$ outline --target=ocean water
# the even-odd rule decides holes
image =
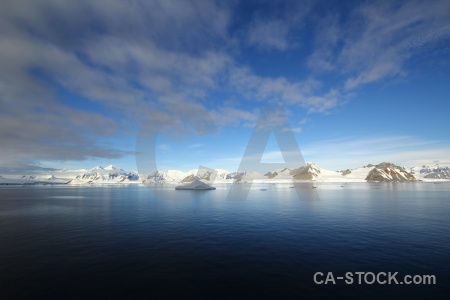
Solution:
[[[212,191],[175,191],[173,187],[117,186],[96,187],[34,186],[0,188],[0,299],[37,298],[138,298],[286,299],[448,299],[450,294],[450,183],[353,183],[342,186],[334,184],[317,184],[317,189],[304,189],[300,191],[282,184],[260,186],[254,185],[246,198],[244,193],[234,201],[227,200],[229,186],[223,185]],[[436,285],[350,284],[338,279],[335,284],[314,284],[315,272],[333,272],[334,276],[343,276],[347,272],[398,272],[397,279],[402,280],[404,275],[436,275]]]

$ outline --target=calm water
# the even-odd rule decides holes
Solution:
[[[121,297],[172,298],[202,297],[244,299],[336,299],[341,298],[366,299],[411,298],[448,299],[450,292],[450,184],[405,183],[401,184],[355,184],[344,185],[319,184],[317,190],[304,190],[299,195],[287,185],[267,185],[267,192],[254,185],[246,201],[226,201],[227,190],[224,185],[213,191],[176,191],[171,188],[125,187],[0,187],[0,299],[31,298],[50,296],[54,298]],[[312,276],[318,271],[342,276],[347,272],[399,272],[398,280],[405,275],[428,274],[436,275],[437,285],[347,285],[338,279],[336,285],[315,285]]]

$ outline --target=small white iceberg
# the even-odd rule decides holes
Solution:
[[[175,189],[178,190],[215,190],[216,188],[206,184],[207,183],[202,182],[198,180],[196,180],[191,183],[184,185],[177,186]]]

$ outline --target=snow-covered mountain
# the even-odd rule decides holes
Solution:
[[[218,183],[244,183],[248,182],[263,183],[267,182],[278,183],[297,181],[336,182],[363,182],[380,181],[387,182],[410,181],[435,181],[450,180],[450,168],[439,166],[426,166],[414,167],[408,170],[402,167],[389,163],[383,163],[376,165],[367,165],[360,168],[335,171],[324,169],[313,163],[309,163],[304,166],[293,169],[284,168],[263,174],[248,171],[242,172],[232,172],[221,169],[195,169],[185,172],[177,170],[160,170],[147,174],[139,174],[135,172],[126,171],[117,166],[111,165],[106,167],[98,166],[91,169],[69,170],[57,170],[45,175],[20,175],[10,176],[4,175],[0,176],[0,184],[69,184],[73,185],[92,184],[184,184],[200,180],[209,184]]]
[[[290,175],[296,180],[316,180],[320,178],[318,177],[322,177],[322,172],[325,170],[323,170],[315,164],[313,163],[308,163],[306,166],[292,170],[290,171],[289,175]]]
[[[129,183],[141,183],[140,177],[138,173],[132,172],[127,172],[122,169],[114,165],[110,165],[104,168],[101,166],[97,166],[91,169],[87,173],[80,174],[68,182],[68,184],[87,184],[85,183],[94,184],[104,184]]]
[[[340,181],[345,179],[340,172],[323,169],[314,163],[307,163],[305,166],[294,169],[290,169],[286,168],[269,172],[265,174],[266,179],[278,181],[283,180],[316,181],[329,181],[327,180],[336,181]]]
[[[407,181],[416,181],[417,179],[411,174],[407,172],[404,168],[391,163],[381,163],[373,168],[368,174],[366,178],[365,177],[366,181],[400,182]]]
[[[390,163],[382,163],[378,165],[369,165],[353,170],[348,169],[344,171],[334,171],[321,168],[314,163],[309,163],[302,167],[294,169],[290,169],[286,168],[269,172],[263,175],[255,172],[228,172],[223,169],[214,181],[211,171],[207,171],[196,173],[198,170],[193,170],[183,175],[187,175],[180,182],[184,183],[196,180],[201,180],[207,182],[234,182],[238,183],[253,182],[289,182],[293,180],[300,181],[337,182],[355,182],[378,181],[390,182],[407,181],[414,181],[417,179],[403,168]],[[164,176],[158,182],[165,181]],[[178,174],[178,179],[181,178],[182,174]]]
[[[347,182],[382,181],[386,182],[401,181],[414,181],[417,179],[401,167],[395,165],[390,163],[382,163],[375,166],[370,164],[366,166],[353,170],[348,169],[343,171],[335,171],[323,169],[313,163],[308,163],[306,166],[291,170],[287,169],[267,173],[266,175],[268,179],[291,179],[303,181],[313,181],[336,182]]]
[[[370,164],[358,169],[352,170],[348,170],[340,171],[343,176],[352,181],[382,182],[396,182],[413,181],[417,181],[417,178],[402,167],[391,163],[384,162],[377,165]]]
[[[19,178],[23,180],[41,181],[52,181],[59,180],[53,175],[24,175]]]
[[[141,175],[141,177],[144,183],[177,183],[182,181],[186,176],[191,175],[189,172],[184,172],[176,170],[165,170],[161,171],[156,171],[151,173],[145,177],[142,177],[145,175]]]
[[[0,176],[0,184],[15,184],[20,185],[41,184],[65,184],[69,181],[68,180],[61,178],[56,178],[55,176],[51,175],[17,175],[13,176]]]
[[[226,179],[228,182],[241,183],[246,183],[255,181],[264,181],[265,177],[261,174],[257,172],[245,171],[243,172],[234,172],[227,174]]]
[[[111,171],[124,171],[119,167],[114,165],[110,165],[106,167],[105,166],[104,170]]]
[[[192,182],[196,180],[209,181],[207,182],[222,181],[227,180],[230,173],[229,171],[221,169],[193,169],[186,172],[184,172],[177,170],[171,170],[157,171],[153,172],[146,176],[143,180],[144,183],[187,183]]]
[[[448,166],[441,166],[438,164],[436,164],[432,166],[423,165],[421,166],[417,166],[410,168],[410,173],[422,180],[443,179],[450,179],[450,167]]]

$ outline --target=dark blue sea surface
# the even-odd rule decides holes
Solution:
[[[248,196],[231,201],[227,200],[228,186],[224,185],[213,191],[177,191],[170,187],[121,186],[87,187],[49,186],[0,187],[0,299],[41,298],[73,299],[90,298],[164,298],[285,299],[450,299],[450,183],[356,183],[341,185],[317,183],[317,189],[305,189],[297,193],[295,189],[283,184],[265,185],[267,192],[254,185]],[[332,272],[336,276],[359,272],[399,272],[397,278],[401,281],[404,275],[436,275],[436,285],[347,284],[342,280],[336,280],[336,284],[315,284],[313,279],[315,272]]]

